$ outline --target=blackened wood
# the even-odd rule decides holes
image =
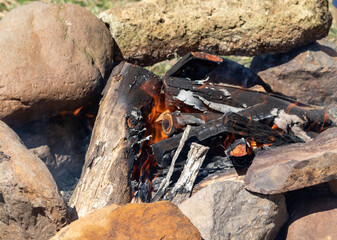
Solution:
[[[273,92],[272,91],[269,85],[263,82],[263,81],[256,73],[242,65],[228,59],[223,58],[213,55],[201,52],[191,52],[182,57],[165,75],[164,78],[171,77],[187,78],[185,79],[204,81],[208,78],[208,82],[217,83],[224,83],[238,86],[248,88],[258,85],[263,86],[263,88],[269,92]]]
[[[183,148],[188,137],[190,133],[191,127],[189,126],[187,126],[185,130],[182,134],[178,147],[172,159],[170,167],[165,179],[162,181],[155,195],[151,200],[151,202],[154,202],[159,200],[165,193],[170,183],[170,180],[174,170],[175,163],[178,158],[180,153]]]
[[[175,108],[184,109],[188,106],[202,112],[207,110],[216,111],[224,113],[231,112],[237,112],[254,120],[262,120],[272,118],[276,116],[278,112],[282,110],[288,114],[298,116],[309,125],[314,124],[318,126],[310,130],[317,129],[321,131],[326,126],[332,125],[332,121],[328,115],[326,110],[301,103],[292,100],[278,95],[255,91],[222,84],[215,84],[204,82],[194,81],[182,78],[170,77],[164,79],[166,105],[169,108]]]
[[[272,144],[275,146],[287,144],[288,143],[301,142],[303,141],[295,136],[285,134],[281,134],[267,125],[247,118],[235,113],[227,113],[225,116],[202,125],[190,128],[192,129],[188,137],[188,142],[200,142],[211,138],[221,134],[236,134],[243,137],[252,139],[261,144]],[[176,149],[180,141],[182,134],[178,134],[154,144],[151,147],[159,166],[164,167],[170,165],[170,159],[163,157],[168,153]]]
[[[150,94],[159,94],[161,87],[161,80],[152,73],[140,67],[124,62],[115,67],[103,92],[104,95],[100,103],[99,110],[94,127],[89,147],[86,155],[85,162],[79,182],[72,197],[72,207],[76,208],[79,217],[83,216],[92,211],[98,208],[114,203],[122,204],[127,203],[131,200],[130,177],[132,166],[140,147],[144,132],[144,121],[143,116],[147,116],[150,112],[153,105],[153,100]],[[144,88],[144,84],[148,84],[148,87]]]
[[[206,123],[206,122],[220,118],[223,114],[215,113],[211,112],[203,114],[204,113],[188,113],[174,112],[172,113],[168,113],[164,114],[162,121],[162,128],[164,133],[169,136],[173,135],[174,133],[183,131],[186,126],[189,125],[194,126],[198,126]]]
[[[184,168],[177,182],[174,186],[172,190],[166,195],[164,199],[171,200],[174,204],[179,204],[190,196],[197,176],[200,168],[203,163],[207,153],[209,149],[209,147],[204,146],[197,143],[192,143],[188,155]]]

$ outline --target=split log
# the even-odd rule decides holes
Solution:
[[[201,142],[212,138],[221,134],[236,134],[242,137],[253,138],[257,142],[261,144],[272,144],[275,146],[298,142],[302,142],[302,140],[290,134],[281,134],[267,125],[247,118],[235,113],[227,113],[224,117],[214,120],[200,126],[195,127],[191,127],[191,131],[188,137],[188,142],[194,141],[195,142]],[[164,167],[170,165],[170,158],[167,154],[176,149],[183,134],[176,134],[169,138],[161,141],[152,145],[152,151],[160,167]]]
[[[196,143],[192,143],[191,146],[186,163],[182,172],[177,182],[173,188],[165,197],[165,199],[170,200],[175,204],[179,204],[190,196],[193,188],[194,183],[198,174],[200,168],[205,158],[209,148],[202,145]]]
[[[305,129],[320,131],[333,124],[326,110],[294,101],[278,95],[241,88],[224,84],[213,84],[210,79],[203,81],[192,81],[184,78],[172,77],[168,77],[164,79],[165,93],[165,98],[166,106],[171,109],[180,109],[193,108],[197,111],[214,111],[223,113],[236,112],[254,120],[262,120],[273,119],[283,112],[291,116],[295,115],[300,118]]]
[[[162,83],[160,79],[150,72],[140,67],[124,62],[115,67],[103,92],[104,94],[95,123],[80,180],[71,199],[71,206],[75,208],[79,217],[86,215],[94,210],[113,203],[122,204],[130,202],[131,198],[130,181],[132,166],[140,147],[144,133],[144,125],[143,116],[147,116],[150,112],[153,105],[153,99],[145,89],[152,94],[159,94]]]
[[[168,186],[169,186],[171,177],[173,173],[176,160],[178,159],[179,155],[182,150],[189,135],[191,128],[190,126],[187,126],[182,136],[178,146],[177,150],[174,155],[168,172],[165,179],[163,181],[160,185],[155,195],[151,200],[151,202],[153,202],[157,201],[164,195],[166,191]]]

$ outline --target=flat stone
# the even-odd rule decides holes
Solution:
[[[49,3],[35,2],[17,8],[8,13],[0,22],[0,119],[13,126],[17,126],[27,122],[49,116],[55,115],[64,110],[73,110],[90,102],[96,101],[111,71],[113,54],[113,40],[106,26],[94,15],[84,8],[71,4],[58,5]]]
[[[326,40],[322,40],[303,47],[294,49],[287,53],[275,54],[269,54],[255,57],[251,64],[251,69],[255,72],[267,83],[271,86],[274,91],[281,93],[287,96],[293,97],[302,102],[316,105],[325,106],[333,105],[337,109],[337,45]]]
[[[321,239],[328,240],[337,239],[337,233],[336,229],[337,221],[337,198],[319,198],[315,199],[312,199],[300,202],[297,204],[296,209],[290,220],[291,222],[288,229],[286,240],[298,240],[317,239]]]
[[[279,230],[286,221],[288,216],[285,203],[285,199],[282,194],[266,197],[253,194],[244,189],[244,183],[233,176],[229,176],[228,180],[212,183],[193,194],[191,198],[188,199],[179,205],[180,210],[184,213],[199,230],[203,239],[207,240],[220,239],[248,239],[252,240],[257,239],[274,239]]]
[[[245,181],[246,189],[255,192],[265,194],[276,194],[295,190],[322,183],[327,182],[337,177],[337,127],[328,129],[317,136],[313,141],[306,143],[300,143],[283,146],[264,151],[259,152],[254,159],[252,164],[249,168],[245,177]]]
[[[68,220],[68,214],[66,206],[59,192],[53,177],[44,163],[24,146],[19,138],[6,124],[0,121],[0,239],[8,240],[45,239],[52,237],[59,229],[67,224]]]
[[[145,204],[129,204],[122,206],[110,205],[95,211],[88,215],[73,222],[55,235],[51,240],[64,240],[68,239],[75,240],[88,239],[86,240],[107,239],[112,239],[116,240],[129,239],[145,240],[152,239],[168,239],[191,240],[201,239],[200,234],[190,221],[181,212],[173,203],[164,201],[160,202]]]
[[[205,1],[197,0],[188,1],[178,0],[169,1],[163,0],[150,0],[127,4],[118,8],[112,8],[102,13],[98,16],[110,26],[110,32],[127,60],[140,65],[149,65],[173,57],[176,52],[181,56],[191,51],[201,51],[221,55],[237,54],[242,55],[257,55],[265,53],[288,51],[295,47],[307,44],[313,41],[327,36],[332,20],[326,0],[315,0],[301,1],[291,0],[287,1],[245,0],[241,1],[231,0],[227,1],[217,0],[209,0]]]

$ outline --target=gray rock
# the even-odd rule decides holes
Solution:
[[[47,116],[55,115],[60,111],[74,109],[95,100],[103,87],[111,69],[113,54],[113,40],[106,26],[91,13],[84,8],[71,4],[62,5],[38,2],[18,7],[7,14],[0,22],[0,118],[8,124],[15,126]]]
[[[156,62],[172,57],[176,54],[183,55],[191,51],[204,51],[215,54],[224,55],[236,54],[243,55],[255,55],[273,52],[285,52],[295,47],[307,44],[315,40],[327,36],[332,20],[331,14],[328,9],[328,2],[324,0],[310,0],[304,1],[290,0],[286,1],[236,0],[209,0],[205,1],[197,0],[184,1],[180,0],[148,0],[129,4],[103,12],[99,16],[105,23],[109,24],[111,33],[127,60],[142,65],[151,65]]]
[[[55,181],[44,163],[24,146],[18,136],[4,123],[0,120],[0,239],[4,240],[47,239],[54,235],[58,230],[67,224],[68,220],[68,213],[64,202],[58,191]]]
[[[335,127],[326,130],[309,143],[298,143],[279,147],[259,152],[255,157],[252,164],[247,171],[245,178],[246,189],[255,192],[265,194],[276,194],[299,189],[330,181],[336,178],[337,174],[337,128]]]
[[[288,216],[286,210],[285,199],[283,195],[277,195],[266,197],[252,194],[244,189],[244,184],[239,181],[224,181],[222,182],[217,182],[206,187],[197,192],[179,206],[181,210],[199,230],[203,238],[206,240],[231,239],[253,240],[266,239],[274,239],[280,228],[286,221]]]
[[[325,40],[313,43],[301,48],[297,48],[289,52],[280,54],[272,54],[259,56],[254,58],[251,64],[251,69],[255,72],[267,83],[271,86],[273,90],[288,96],[295,98],[300,101],[311,104],[325,106],[337,107],[337,46],[334,44]]]

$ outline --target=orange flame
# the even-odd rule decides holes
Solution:
[[[73,114],[74,116],[78,117],[80,112],[83,108],[83,106],[79,108],[74,111]]]

